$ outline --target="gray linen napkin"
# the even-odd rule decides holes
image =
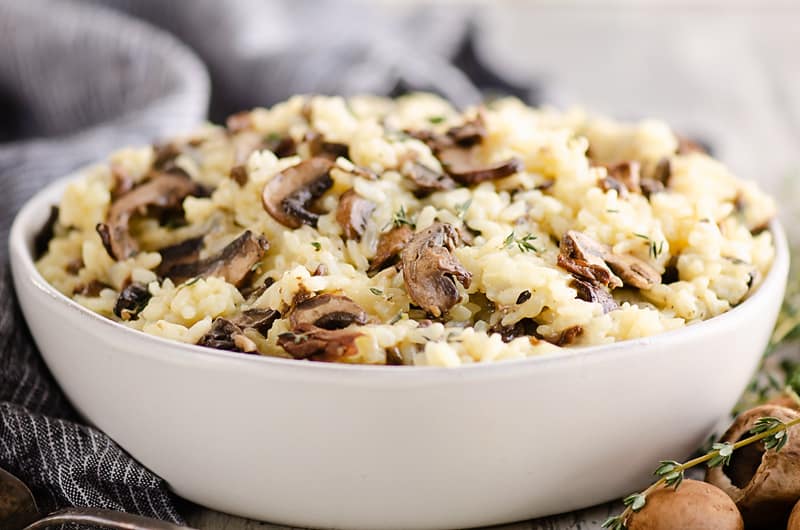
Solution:
[[[210,95],[213,118],[256,105],[274,103],[294,93],[391,93],[410,88],[434,90],[463,106],[479,99],[479,88],[530,96],[530,88],[511,85],[485,68],[468,39],[467,15],[452,8],[386,11],[351,2],[285,2],[193,0],[92,0],[83,2],[43,0],[0,0],[0,175],[0,340],[0,465],[28,482],[45,510],[71,505],[109,507],[180,522],[181,518],[163,481],[141,466],[101,432],[82,424],[49,374],[37,352],[16,305],[6,269],[6,235],[14,214],[25,200],[48,183],[125,145],[146,143],[185,130],[204,118]],[[149,24],[159,25],[190,46],[193,52],[171,36]]]

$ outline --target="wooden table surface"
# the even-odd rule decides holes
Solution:
[[[800,52],[800,4],[788,2],[706,2],[700,7],[677,7],[665,0],[650,0],[625,7],[615,2],[593,2],[579,9],[572,2],[537,4],[519,1],[500,2],[482,7],[480,53],[502,58],[497,67],[507,76],[521,80],[538,79],[545,85],[545,98],[558,105],[579,104],[619,117],[658,117],[666,119],[674,128],[711,142],[715,154],[742,177],[758,180],[773,193],[784,192],[788,175],[795,174],[800,182]],[[619,502],[559,516],[496,527],[497,530],[597,530],[608,515],[620,512]],[[189,521],[195,528],[221,530],[286,530],[286,527],[246,520],[197,507],[189,508]],[[783,216],[798,218],[800,204],[783,204]]]

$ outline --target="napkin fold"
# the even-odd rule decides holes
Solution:
[[[205,118],[211,101],[211,118],[218,121],[229,113],[258,105],[269,105],[296,93],[356,94],[361,93],[394,94],[410,89],[425,89],[440,93],[460,106],[476,102],[486,92],[508,93],[532,100],[535,87],[510,83],[487,67],[475,45],[475,31],[468,22],[475,14],[450,5],[443,8],[405,9],[379,8],[355,2],[170,0],[88,0],[83,2],[43,0],[0,0],[0,221],[0,387],[0,465],[29,484],[44,511],[67,506],[94,506],[128,511],[181,523],[182,519],[165,482],[137,462],[101,431],[86,425],[70,405],[40,358],[15,301],[7,266],[7,233],[14,215],[24,201],[48,183],[125,145],[143,144],[187,130]]]

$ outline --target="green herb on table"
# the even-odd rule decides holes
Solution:
[[[762,442],[766,450],[780,451],[788,441],[789,433],[788,429],[800,423],[800,417],[785,423],[776,417],[763,417],[758,419],[749,431],[750,436],[735,443],[713,443],[711,450],[700,456],[684,463],[679,463],[675,461],[661,461],[653,474],[660,478],[643,491],[632,494],[623,499],[624,511],[619,515],[609,518],[602,524],[602,528],[613,530],[627,530],[627,520],[634,512],[638,512],[646,506],[647,496],[661,486],[678,488],[684,479],[685,470],[704,463],[709,468],[727,465],[734,451],[757,442]]]

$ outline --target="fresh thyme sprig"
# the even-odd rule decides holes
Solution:
[[[649,255],[654,259],[656,259],[663,253],[665,241],[661,240],[657,242],[648,236],[644,234],[638,233],[634,233],[633,235],[642,239],[644,239],[649,248]]]
[[[468,199],[468,200],[461,204],[456,205],[456,212],[459,219],[463,221],[467,212],[472,204],[472,198]]]
[[[623,499],[624,511],[619,515],[611,517],[602,524],[602,528],[606,528],[610,530],[627,530],[627,520],[634,512],[638,512],[646,506],[647,496],[661,486],[678,488],[684,479],[684,474],[687,469],[705,463],[709,468],[728,465],[734,451],[748,445],[762,441],[766,450],[780,451],[788,441],[789,433],[788,429],[795,425],[800,424],[800,417],[787,422],[774,417],[762,417],[757,420],[748,432],[752,435],[735,443],[714,443],[711,450],[703,455],[683,463],[679,463],[675,461],[661,461],[654,473],[659,479],[643,491],[632,494]]]
[[[406,225],[413,229],[416,228],[416,223],[411,220],[408,215],[403,204],[397,211],[393,213],[392,220],[383,227],[383,230],[391,226],[398,228],[404,225]]]
[[[520,238],[517,237],[513,230],[504,240],[501,248],[507,248],[515,244],[521,252],[530,252],[528,251],[538,252],[538,249],[533,245],[532,241],[536,240],[538,236],[529,233]]]

